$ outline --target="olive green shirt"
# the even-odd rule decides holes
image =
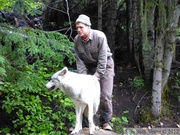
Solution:
[[[99,78],[103,75],[106,69],[107,61],[108,56],[111,56],[112,54],[110,51],[110,49],[107,43],[107,39],[104,33],[100,31],[91,29],[90,32],[90,36],[88,41],[86,42],[83,41],[80,36],[77,35],[74,40],[74,45],[76,56],[76,64],[78,73],[87,74],[90,67],[96,67],[95,75]]]

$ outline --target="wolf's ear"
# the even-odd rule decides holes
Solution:
[[[62,69],[68,71],[68,69],[69,68],[65,67]]]
[[[61,76],[63,76],[67,73],[68,69],[67,67],[64,67],[59,74]]]

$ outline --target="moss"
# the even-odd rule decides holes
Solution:
[[[149,108],[145,108],[140,112],[141,116],[140,114],[141,118],[141,120],[144,122],[151,122],[153,117],[152,118],[152,114],[150,110],[149,112]]]

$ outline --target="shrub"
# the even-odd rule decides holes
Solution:
[[[141,88],[145,86],[144,80],[141,78],[143,77],[137,76],[135,77],[134,77],[133,81],[133,85],[138,88]]]
[[[128,113],[128,111],[124,111],[122,116],[120,117],[118,117],[114,116],[111,121],[111,126],[114,127],[115,131],[118,133],[119,133],[123,132],[125,128],[123,127],[128,124],[128,120],[126,116],[123,116]]]
[[[175,84],[174,88],[177,89],[176,92],[177,97],[179,102],[180,102],[180,88],[179,90],[180,86],[180,72],[179,71],[175,73],[174,72],[174,76],[173,80],[175,80]]]
[[[65,57],[69,60],[65,62],[72,64],[74,60],[74,56],[71,50],[73,44],[69,41],[67,37],[59,33],[55,32],[49,33],[38,30],[30,29],[18,29],[4,25],[0,27],[0,33],[1,35],[0,40],[0,96],[2,107],[2,112],[6,112],[11,116],[9,120],[12,125],[8,125],[5,121],[3,126],[1,126],[1,131],[5,133],[10,132],[14,134],[54,134],[67,134],[69,127],[73,126],[75,120],[75,116],[72,103],[68,97],[61,92],[53,92],[48,91],[45,87],[49,77],[55,72],[64,66]]]

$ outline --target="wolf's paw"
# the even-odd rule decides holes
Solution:
[[[90,131],[89,133],[90,135],[94,135],[94,132],[96,131]]]
[[[73,134],[79,133],[79,131],[75,131],[73,130],[70,134],[71,135],[75,135]]]
[[[71,133],[71,135],[78,133],[83,129],[77,129],[75,128]]]
[[[94,125],[92,128],[89,128],[90,135],[93,135],[96,129],[97,131],[99,129],[99,127]]]
[[[99,130],[100,128],[97,126],[95,126],[95,130]]]

